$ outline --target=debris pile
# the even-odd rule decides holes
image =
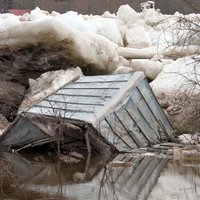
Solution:
[[[16,16],[12,14],[0,14],[0,26],[1,30],[0,39],[0,77],[1,85],[8,85],[10,89],[1,88],[0,99],[1,108],[0,113],[11,121],[15,118],[19,106],[29,86],[29,79],[36,79],[43,73],[50,71],[63,70],[79,66],[84,75],[95,75],[117,73],[126,73],[130,71],[143,71],[149,81],[156,80],[151,84],[155,93],[162,105],[166,108],[172,123],[179,131],[192,133],[199,129],[199,123],[191,125],[187,127],[179,122],[185,115],[189,111],[173,112],[173,118],[170,111],[175,109],[174,107],[179,107],[178,103],[183,92],[178,90],[174,86],[168,89],[168,84],[161,88],[160,77],[164,69],[168,69],[167,74],[176,71],[175,79],[169,79],[168,76],[164,77],[169,83],[169,85],[176,85],[175,81],[180,75],[186,80],[180,83],[188,85],[188,79],[197,86],[199,81],[199,76],[197,71],[187,71],[187,74],[181,74],[181,68],[179,68],[180,59],[185,63],[191,62],[191,67],[197,69],[199,65],[199,40],[198,31],[200,14],[192,14],[184,15],[177,12],[173,15],[168,15],[162,14],[160,10],[156,9],[153,1],[147,1],[141,5],[141,12],[137,12],[128,5],[121,5],[116,13],[111,13],[107,11],[101,15],[84,15],[71,11],[61,14],[54,11],[50,13],[37,8],[21,16]],[[187,103],[191,112],[198,109],[198,105],[190,105],[190,94]],[[192,115],[189,114],[188,120],[194,121],[199,120],[198,114]],[[194,93],[195,102],[199,103],[199,92]],[[165,96],[165,98],[160,100],[159,96]],[[196,76],[191,76],[194,72]],[[187,91],[191,91],[190,86]],[[170,105],[175,104],[173,108]],[[185,107],[184,103],[181,107]]]

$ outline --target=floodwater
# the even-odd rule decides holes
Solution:
[[[171,157],[157,153],[152,154],[148,153],[143,155],[135,154],[118,155],[112,162],[107,162],[108,158],[104,156],[90,155],[84,157],[79,154],[73,154],[73,156],[63,156],[61,160],[57,160],[55,156],[50,153],[43,154],[31,153],[21,155],[17,154],[1,153],[0,160],[0,199],[5,200],[37,199],[50,200],[62,199],[65,200],[91,200],[130,200],[143,200],[147,199],[152,200],[195,200],[200,199],[200,159],[195,156],[185,157],[177,160]]]

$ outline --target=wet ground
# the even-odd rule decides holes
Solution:
[[[147,199],[152,200],[185,200],[196,200],[200,199],[200,160],[198,152],[193,150],[185,151],[185,153],[179,149],[175,149],[174,156],[168,154],[164,154],[157,151],[152,153],[142,153],[121,154],[115,157],[111,162],[107,162],[108,158],[104,156],[93,155],[83,156],[73,152],[71,156],[64,155],[59,159],[51,153],[42,154],[34,153],[19,154],[1,153],[0,160],[0,199],[4,200],[39,199],[47,200],[60,199],[68,199],[93,200],[98,199],[107,200],[127,200],[131,199],[136,200],[143,200]]]

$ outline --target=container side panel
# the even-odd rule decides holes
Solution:
[[[0,141],[0,146],[7,146],[12,147],[16,146],[18,147],[23,146],[29,144],[33,143],[32,142],[47,138],[49,137],[49,136],[45,134],[36,127],[28,120],[21,118],[19,120],[14,127],[10,129],[8,133],[3,136]]]
[[[147,81],[148,80],[145,80],[139,83],[138,88],[141,92],[142,93],[145,100],[148,104],[152,112],[160,123],[162,127],[164,134],[165,132],[165,137],[169,137],[168,136],[173,138],[172,129],[173,131],[171,124],[170,125],[169,121],[161,108],[150,86]],[[156,102],[158,103],[155,103]]]
[[[137,146],[137,147],[146,146],[147,142],[147,141],[142,135],[140,131],[133,118],[131,117],[129,112],[125,109],[125,105],[123,106],[122,106],[118,109],[115,112],[116,116],[117,115],[120,122],[126,131],[125,135],[126,134],[129,135]]]
[[[150,128],[148,123],[146,121],[144,117],[139,110],[137,105],[138,101],[136,101],[135,97],[132,95],[128,102],[126,106],[126,109],[130,114],[135,121],[135,122],[142,133],[142,136],[146,139],[148,144],[153,144],[158,142],[158,140],[156,136],[155,135],[154,131]]]
[[[28,111],[31,113],[39,114],[48,116],[52,116],[57,117],[59,116],[63,118],[70,119],[75,119],[83,121],[90,122],[93,117],[93,113],[82,112],[75,110],[70,111],[68,110],[63,110],[51,108],[39,107],[33,107]]]
[[[138,88],[136,88],[133,92],[132,96],[134,96],[134,101],[138,102],[137,103],[138,109],[146,122],[151,130],[154,132],[155,138],[156,136],[159,141],[161,137],[160,133],[162,129],[162,128],[152,112],[147,104],[147,103],[144,99],[141,92],[140,92]],[[157,102],[153,102],[152,104],[157,104]]]
[[[128,81],[133,74],[131,73],[127,74],[125,74],[121,75],[123,74],[113,75],[108,75],[104,76],[106,75],[94,76],[90,76],[80,77],[77,82],[106,82],[119,81],[117,82],[124,81]]]

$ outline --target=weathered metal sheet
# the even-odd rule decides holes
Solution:
[[[168,137],[168,138],[172,138],[174,137],[173,134],[172,127],[169,121],[163,111],[160,105],[155,97],[155,96],[150,86],[147,81],[146,79],[138,84],[138,88],[140,91],[146,103],[150,109],[154,117],[154,118],[162,128],[163,131],[160,132],[161,136],[165,138]]]
[[[113,75],[106,75],[94,76],[90,76],[80,77],[80,78],[77,83],[83,83],[81,82],[87,83],[102,82],[112,83],[113,82],[122,82],[126,81],[126,82],[134,75],[130,73],[129,74],[125,74]]]
[[[48,138],[50,136],[43,132],[36,126],[30,121],[26,118],[18,118],[17,120],[16,118],[15,125],[7,132],[10,134],[4,134],[0,139],[0,147],[10,147],[12,148],[14,146],[21,147],[27,144],[30,144],[36,141],[37,141]]]
[[[136,72],[132,74],[111,75],[101,76],[94,76],[82,77],[64,86],[38,103],[33,106],[27,111],[21,114],[26,117],[30,114],[41,116],[49,116],[55,118],[55,119],[60,118],[67,120],[73,120],[73,124],[80,121],[86,124],[90,124],[91,127],[99,133],[100,139],[104,138],[110,145],[115,147],[119,151],[129,151],[136,148],[158,143],[163,139],[167,139],[172,136],[172,128],[164,113],[160,107],[151,89],[142,72]],[[90,134],[91,139],[95,140],[93,133],[95,136],[95,131]],[[29,130],[25,127],[28,125],[24,125],[24,129]],[[23,125],[21,127],[23,130]]]
[[[137,147],[130,137],[123,128],[119,122],[115,119],[114,120],[114,115],[110,115],[110,116],[101,122],[100,126],[101,134],[109,143],[114,145],[120,151],[129,151],[134,148],[138,148]]]
[[[42,114],[52,116],[57,116],[59,115],[65,118],[77,119],[89,122],[91,122],[93,117],[95,113],[99,112],[106,103],[111,100],[114,96],[119,90],[121,88],[126,85],[128,81],[132,74],[127,74],[123,75],[116,75],[100,76],[82,77],[76,81],[66,85],[53,94],[49,96],[28,110],[27,112],[38,114]]]
[[[146,118],[144,114],[143,116],[142,109],[137,105],[139,104],[139,100],[141,97],[137,95],[136,91],[134,90],[128,103],[127,104],[126,109],[135,120],[138,126],[143,134],[143,136],[147,139],[148,143],[154,143],[158,142],[158,140],[154,131],[151,127],[149,123],[149,119]]]

